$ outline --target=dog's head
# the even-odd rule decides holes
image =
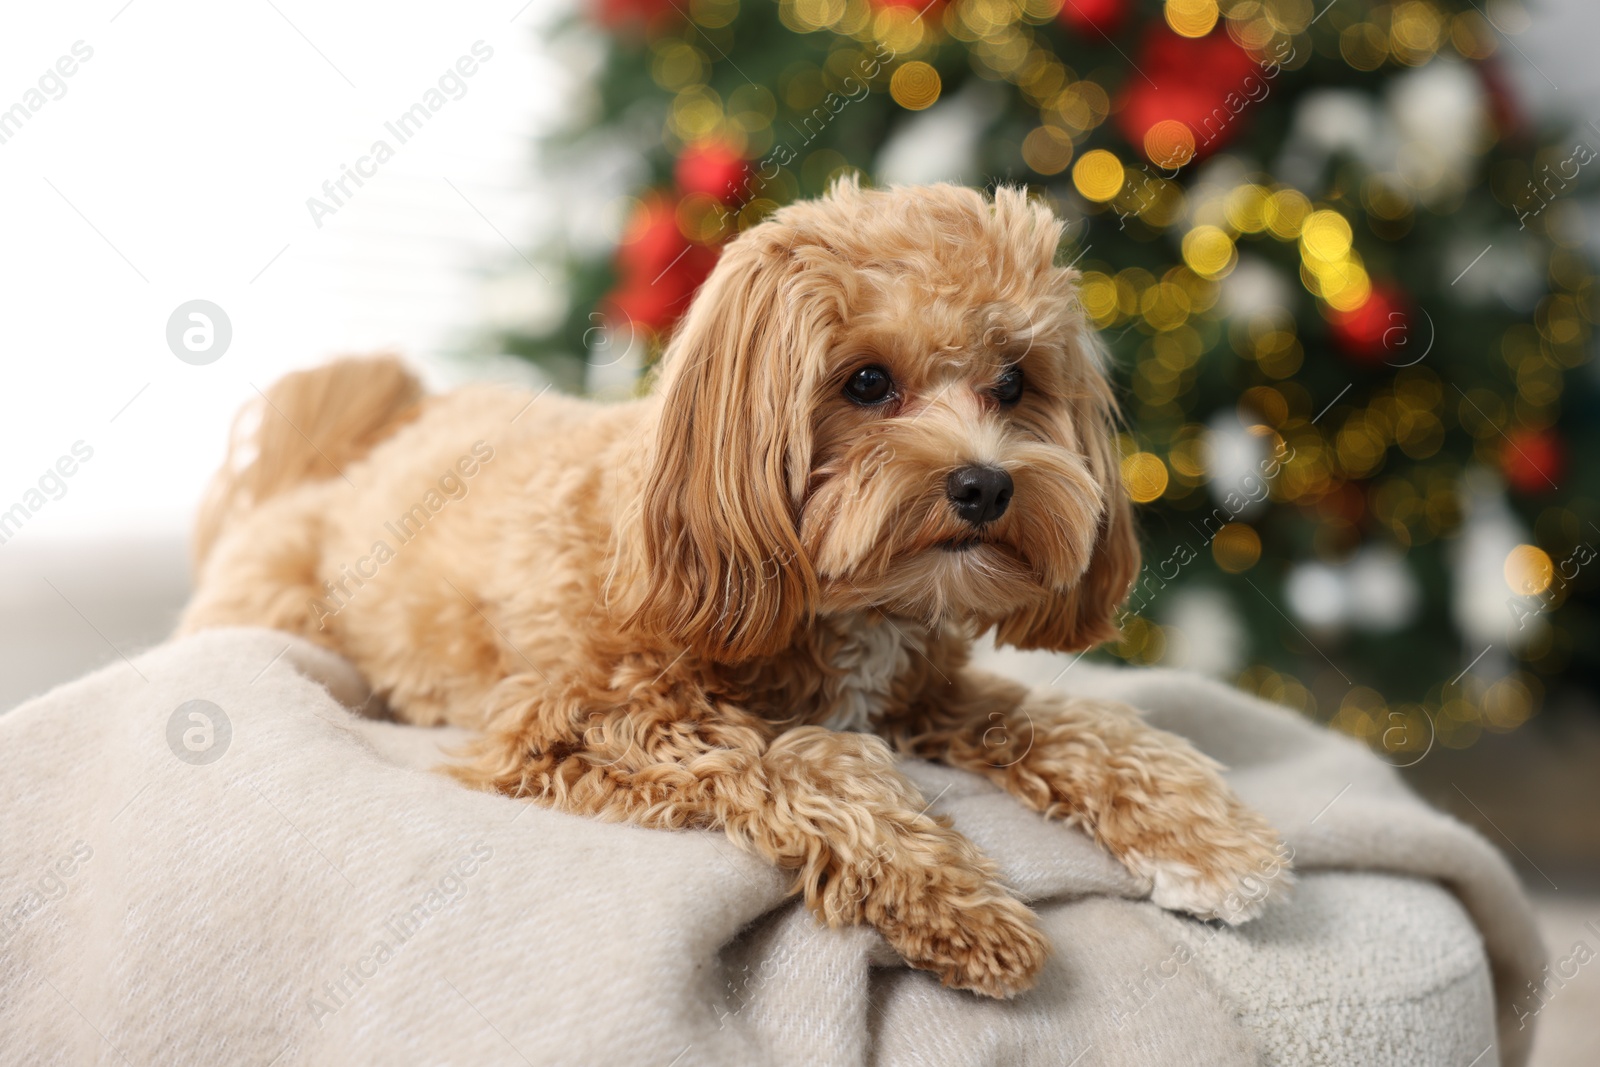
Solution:
[[[1080,649],[1114,636],[1113,614],[1138,569],[1138,550],[1113,438],[1114,404],[1097,346],[1074,294],[1074,272],[1055,265],[1062,224],[1019,191],[1002,189],[993,198],[955,185],[866,191],[846,183],[819,200],[791,205],[729,243],[664,356],[661,404],[641,506],[646,578],[634,621],[714,659],[731,662],[782,651],[808,617],[861,609],[996,627],[999,641],[1027,648]]]

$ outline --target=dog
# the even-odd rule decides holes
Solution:
[[[298,634],[349,657],[401,721],[468,726],[477,738],[450,772],[466,784],[589,816],[658,828],[711,828],[795,875],[795,890],[826,925],[869,923],[911,964],[956,987],[1003,999],[1032,986],[1049,950],[1033,913],[1000,883],[993,863],[939,817],[896,765],[896,752],[975,771],[1042,815],[1080,825],[1146,884],[1156,904],[1206,918],[1249,919],[1265,900],[1238,890],[1282,862],[1276,833],[1232,794],[1212,760],[1122,705],[1028,688],[969,666],[969,646],[986,631],[1015,647],[1081,651],[1115,636],[1115,612],[1140,565],[1133,514],[1120,483],[1115,404],[1102,352],[1075,295],[1076,273],[1056,264],[1063,224],[1021,191],[938,186],[868,190],[846,181],[820,199],[788,205],[730,241],[668,344],[650,394],[614,405],[481,385],[429,397],[395,358],[352,359],[286,376],[240,417],[227,461],[203,503],[196,533],[197,589],[179,629],[261,625]]]

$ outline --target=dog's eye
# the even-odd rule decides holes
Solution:
[[[992,393],[994,397],[1000,404],[1009,406],[1018,402],[1023,394],[1025,385],[1023,371],[1018,367],[1012,367],[1001,375]]]
[[[894,383],[888,371],[883,367],[874,365],[860,369],[847,381],[844,390],[847,397],[856,403],[864,405],[873,405],[883,402],[892,396]]]

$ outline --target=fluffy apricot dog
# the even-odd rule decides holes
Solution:
[[[936,817],[895,764],[895,750],[978,772],[1045,816],[1080,824],[1149,885],[1156,903],[1209,918],[1246,919],[1261,906],[1235,893],[1253,874],[1278,867],[1276,834],[1232,795],[1212,761],[1124,706],[1025,687],[968,666],[969,643],[992,627],[999,642],[1025,648],[1082,650],[1114,635],[1113,614],[1139,566],[1135,527],[1119,479],[1112,395],[1069,270],[1055,265],[1062,224],[1017,190],[985,195],[951,185],[870,192],[844,183],[822,199],[785,207],[731,242],[682,321],[648,397],[612,405],[482,386],[429,397],[393,359],[349,360],[283,378],[245,416],[199,520],[199,586],[181,629],[260,624],[299,634],[349,657],[403,721],[472,727],[479,739],[452,773],[464,782],[572,812],[659,828],[722,828],[736,843],[797,874],[796,890],[826,924],[870,923],[911,963],[955,986],[1002,998],[1030,987],[1048,952],[1033,914],[998,881],[991,861]]]

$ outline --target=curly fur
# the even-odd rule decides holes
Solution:
[[[1237,892],[1258,871],[1279,869],[1275,834],[1232,796],[1212,762],[1123,707],[1029,690],[969,667],[967,647],[985,629],[1012,645],[1075,651],[1114,635],[1114,611],[1139,566],[1132,515],[1119,481],[1112,395],[1068,270],[1055,265],[1061,224],[1017,190],[984,195],[952,186],[869,191],[844,183],[821,200],[787,206],[731,243],[685,317],[650,396],[616,406],[481,387],[427,398],[394,359],[349,360],[284,378],[257,405],[201,513],[198,590],[181,626],[269,625],[307,636],[351,658],[402,720],[467,725],[479,738],[452,773],[463,782],[587,815],[663,828],[713,827],[796,875],[796,890],[827,924],[872,923],[907,960],[956,986],[1005,997],[1031,985],[1048,952],[1033,915],[998,882],[992,862],[936,818],[893,761],[895,748],[977,771],[1047,816],[1078,822],[1150,884],[1156,901],[1207,916],[1244,919],[1260,907]],[[951,470],[972,462],[1004,467],[1016,485],[1010,509],[977,531],[954,513],[943,488]],[[898,393],[878,408],[850,403],[842,386],[867,363],[890,368]],[[991,395],[998,375],[1014,365],[1027,376],[1023,400],[1007,409]]]

